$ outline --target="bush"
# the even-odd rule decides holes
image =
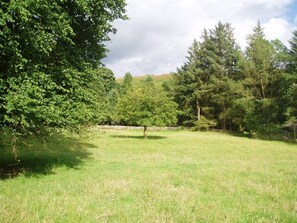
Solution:
[[[290,141],[293,140],[294,137],[292,133],[281,128],[277,125],[262,125],[258,127],[256,132],[253,135],[253,137],[268,140],[286,141]]]
[[[210,120],[203,116],[201,116],[200,120],[197,121],[193,124],[195,124],[194,129],[195,130],[200,130],[204,131],[207,130],[212,127],[216,126],[217,124],[214,120]]]

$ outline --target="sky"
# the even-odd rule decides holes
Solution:
[[[116,77],[122,77],[126,72],[130,72],[134,76],[149,74],[163,74],[173,72],[186,61],[187,51],[194,39],[199,40],[203,29],[212,29],[219,21],[231,23],[237,43],[244,49],[247,45],[246,40],[247,35],[251,33],[259,20],[264,28],[264,32],[268,40],[279,39],[288,47],[288,41],[292,36],[292,31],[297,30],[297,0],[126,0],[127,4],[126,8],[127,12],[128,20],[119,20],[114,22],[114,26],[117,30],[116,34],[111,36],[111,41],[106,44],[109,52],[103,62],[108,68],[112,69]]]

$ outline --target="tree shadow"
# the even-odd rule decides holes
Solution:
[[[39,177],[43,175],[55,174],[54,168],[64,166],[73,169],[78,169],[83,164],[86,159],[90,159],[91,153],[87,149],[96,147],[92,144],[86,143],[80,139],[60,134],[46,141],[48,142],[32,141],[28,140],[24,143],[18,143],[17,148],[17,158],[14,154],[10,145],[6,143],[6,145],[1,145],[0,160],[0,180],[3,180],[16,177],[22,174],[27,177]]]
[[[129,139],[134,139],[145,140],[144,136],[137,136],[121,135],[110,135],[110,137],[114,138]],[[147,138],[149,140],[157,140],[166,139],[167,137],[162,136],[150,135],[152,136],[148,135]]]
[[[269,141],[282,142],[291,145],[295,145],[297,144],[296,140],[294,140],[292,136],[288,135],[275,135],[277,136],[269,135],[254,135],[250,133],[232,132],[225,132],[225,134],[226,134],[237,137],[259,140],[265,141]]]

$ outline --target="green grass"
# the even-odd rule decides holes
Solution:
[[[282,142],[262,141],[216,133],[210,133],[183,131],[164,131],[148,132],[149,140],[142,139],[142,130],[97,130],[89,138],[80,140],[65,137],[57,141],[52,140],[46,147],[36,144],[29,150],[22,148],[20,153],[21,163],[17,166],[4,169],[11,162],[5,153],[1,156],[2,175],[21,172],[17,177],[0,179],[0,222],[147,222],[297,222],[297,145]]]

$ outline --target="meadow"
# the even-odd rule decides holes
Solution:
[[[148,131],[148,140],[142,139],[142,130],[94,130],[84,137],[68,136],[54,136],[45,143],[32,143],[19,149],[20,164],[14,165],[8,148],[3,149],[0,158],[0,223],[13,222],[120,222],[268,222],[297,222],[297,144],[273,141],[265,141],[211,132],[195,132],[182,130],[174,131]]]

